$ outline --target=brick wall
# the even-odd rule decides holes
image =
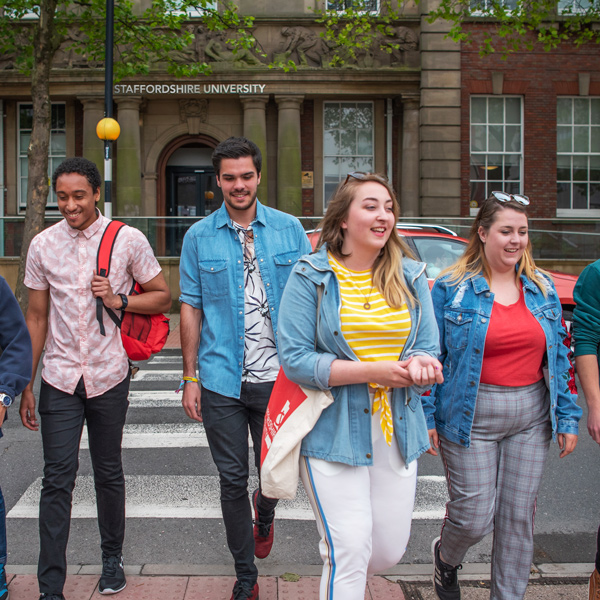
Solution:
[[[524,183],[523,192],[531,198],[530,216],[550,218],[556,216],[556,100],[559,95],[579,96],[579,73],[590,73],[589,95],[600,95],[600,47],[590,44],[578,48],[570,44],[564,44],[559,49],[547,52],[539,45],[531,51],[522,51],[503,60],[499,52],[485,57],[479,56],[477,40],[482,39],[486,24],[471,24],[470,28],[475,41],[471,44],[463,44],[461,52],[462,89],[461,106],[461,171],[462,191],[461,215],[469,215],[470,188],[469,184],[470,96],[476,94],[492,94],[492,72],[503,73],[502,95],[519,95],[523,97],[524,128],[523,133]]]

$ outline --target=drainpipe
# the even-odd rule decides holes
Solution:
[[[388,180],[393,184],[393,172],[392,149],[393,120],[393,107],[391,98],[387,98],[386,101],[386,152],[387,160],[386,169]]]

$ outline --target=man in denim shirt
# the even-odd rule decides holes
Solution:
[[[307,237],[297,218],[262,205],[257,199],[257,188],[260,182],[262,159],[260,151],[254,143],[244,138],[230,138],[216,146],[212,157],[218,184],[223,193],[224,202],[220,209],[191,227],[184,239],[180,263],[181,339],[183,359],[183,407],[190,418],[204,423],[210,449],[220,475],[221,503],[228,544],[234,558],[237,580],[233,589],[232,600],[258,599],[257,569],[253,557],[264,558],[269,554],[273,541],[275,500],[265,498],[258,489],[253,492],[254,528],[248,493],[248,429],[253,439],[255,464],[259,470],[261,440],[265,411],[279,368],[276,342],[278,309],[283,289],[293,266],[302,255],[312,251]],[[198,360],[199,380],[195,379]]]
[[[31,378],[32,366],[32,350],[30,336],[22,313],[17,301],[5,279],[0,276],[0,437],[2,437],[2,425],[6,418],[7,408],[13,403],[15,396],[21,393]],[[0,600],[8,600],[9,596],[5,571],[7,552],[5,509],[4,499],[0,488]]]

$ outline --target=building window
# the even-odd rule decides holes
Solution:
[[[557,103],[557,210],[600,210],[600,98],[578,98],[558,98]]]
[[[491,12],[496,10],[497,4],[511,11],[517,9],[517,0],[500,0],[498,3],[493,0],[470,0],[470,10],[472,14],[482,14]]]
[[[495,97],[473,96],[471,100],[470,165],[471,163],[470,190],[471,209],[475,209],[494,191],[502,190],[511,193],[522,193],[522,166],[523,162],[522,149],[522,116],[521,97]]]
[[[207,10],[217,10],[217,0],[206,0],[204,4],[199,3],[193,6],[187,5],[183,7],[184,2],[180,0],[175,0],[174,5],[178,7],[173,13],[179,15],[186,14],[190,18],[200,18],[204,16]]]
[[[19,209],[25,210],[27,202],[28,158],[27,153],[30,140],[33,121],[33,104],[19,104],[19,157],[18,170],[19,174],[18,185]],[[66,109],[63,103],[52,104],[51,111],[51,124],[48,169],[49,179],[55,169],[66,157]],[[50,190],[46,208],[57,208],[56,194]]]
[[[328,0],[326,9],[334,11],[342,11],[350,9],[373,13],[377,13],[379,10],[379,0]]]
[[[587,12],[594,8],[594,0],[559,0],[558,5],[558,13],[562,15],[574,14],[583,13]]]
[[[324,158],[324,203],[326,208],[329,199],[339,182],[344,179],[349,172],[357,171],[372,172],[374,167],[374,108],[372,102],[324,102],[324,140],[323,144]]]

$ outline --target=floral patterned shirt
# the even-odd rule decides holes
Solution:
[[[96,301],[91,290],[91,282],[96,264],[99,243],[110,220],[100,214],[98,219],[83,231],[71,228],[64,220],[34,236],[29,249],[24,284],[32,290],[49,290],[49,306],[48,327],[42,373],[42,377],[49,385],[72,395],[79,381],[83,377],[88,399],[101,395],[125,379],[128,372],[127,356],[123,347],[119,330],[109,318],[103,319],[107,335],[101,336],[96,315]],[[112,254],[109,279],[114,293],[130,293],[133,277],[141,286],[157,276],[162,270],[147,239],[140,231],[132,227],[123,227],[116,239]]]
[[[232,221],[233,226],[238,234],[244,250],[244,266],[245,316],[244,320],[245,330],[244,364],[242,374],[242,381],[255,383],[262,382],[271,382],[276,379],[279,369],[279,363],[267,297],[254,249],[252,224],[246,229]]]

